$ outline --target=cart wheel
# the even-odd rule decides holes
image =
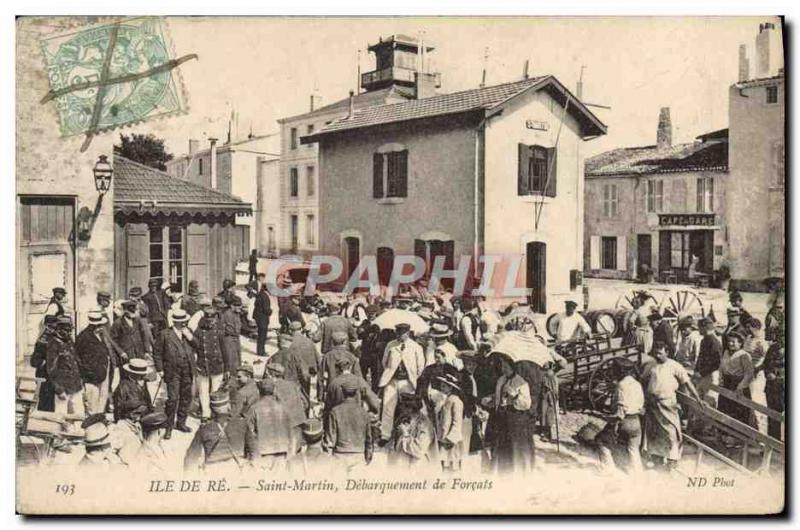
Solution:
[[[663,307],[663,311],[666,317],[668,312],[672,313],[675,317],[691,315],[697,318],[701,318],[705,317],[705,311],[703,302],[696,292],[689,290],[680,290],[673,293],[665,300]]]
[[[611,409],[615,389],[614,370],[619,358],[613,357],[603,361],[591,372],[587,387],[588,399],[592,409],[603,414],[610,414],[614,412]]]
[[[627,293],[621,295],[617,300],[615,304],[615,309],[633,310],[633,306],[631,302],[640,291],[639,289],[633,289]],[[647,293],[644,305],[645,309],[660,309],[660,302],[651,294]]]

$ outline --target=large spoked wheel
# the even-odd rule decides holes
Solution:
[[[696,292],[689,290],[680,290],[673,293],[667,298],[663,306],[664,313],[671,312],[674,316],[679,317],[691,315],[697,318],[701,318],[705,317],[705,308],[702,300]]]
[[[603,361],[591,372],[588,383],[588,400],[593,410],[603,414],[613,414],[612,405],[615,388],[615,381],[614,379],[615,367],[620,360],[618,357],[612,357]]]
[[[634,309],[632,302],[639,290],[632,290],[627,293],[622,294],[617,300],[615,304],[615,309],[621,309],[633,311]],[[660,309],[660,303],[653,295],[648,293],[646,296],[644,304],[645,309],[650,310],[654,309],[656,310]]]

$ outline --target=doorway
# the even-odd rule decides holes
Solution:
[[[393,268],[395,255],[393,249],[388,247],[379,247],[377,250],[376,257],[379,281],[380,285],[384,286],[388,286]]]
[[[526,288],[530,289],[529,298],[529,304],[532,310],[537,313],[546,313],[546,244],[541,242],[529,242],[526,246]]]
[[[637,263],[638,270],[635,272],[639,273],[646,266],[648,270],[652,270],[652,238],[650,234],[637,234]]]

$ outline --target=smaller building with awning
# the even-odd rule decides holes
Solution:
[[[190,281],[197,280],[200,291],[213,294],[221,290],[224,278],[233,278],[236,262],[247,258],[250,246],[248,226],[234,224],[237,216],[252,215],[252,206],[236,197],[172,177],[163,171],[115,155],[114,174],[115,295],[119,298],[125,297],[131,287],[140,287],[146,292],[149,278],[170,281],[173,292],[184,293]]]

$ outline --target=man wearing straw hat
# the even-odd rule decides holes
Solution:
[[[120,383],[115,390],[113,396],[115,421],[119,421],[126,417],[133,411],[139,410],[142,406],[146,408],[145,412],[151,412],[153,408],[151,397],[145,381],[150,369],[148,363],[145,359],[133,358],[123,366]]]
[[[81,466],[117,466],[123,464],[113,452],[111,444],[110,434],[104,414],[95,414],[85,419],[81,426],[84,430],[84,443],[86,452],[79,464]]]
[[[184,310],[180,309],[173,312],[173,327],[164,329],[157,338],[154,349],[155,364],[158,372],[163,374],[163,380],[167,388],[167,395],[166,412],[168,419],[168,424],[164,438],[170,439],[173,426],[183,432],[192,432],[185,422],[190,408],[192,397],[192,385],[195,369],[194,353],[189,342],[192,337],[191,333],[185,328],[189,318]]]
[[[189,471],[201,469],[222,473],[226,471],[239,471],[248,465],[252,466],[252,461],[260,456],[257,436],[247,426],[245,420],[231,417],[231,410],[228,391],[219,391],[212,394],[210,398],[210,404],[212,415],[212,420],[200,426],[187,450],[184,460],[184,470]]]
[[[100,311],[96,310],[88,312],[88,326],[78,335],[75,345],[75,351],[80,368],[84,389],[84,401],[87,414],[92,414],[105,412],[109,394],[108,380],[110,369],[114,364],[112,354],[104,335],[103,330],[109,319]]]

